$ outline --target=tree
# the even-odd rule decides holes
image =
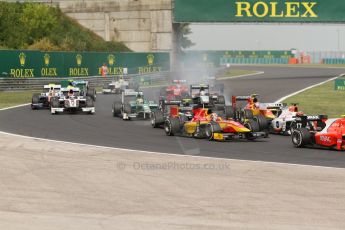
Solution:
[[[176,51],[178,53],[184,52],[182,51],[194,45],[195,45],[188,37],[188,35],[192,33],[190,28],[189,25],[191,24],[187,23],[177,23],[173,24],[173,25],[175,33]]]

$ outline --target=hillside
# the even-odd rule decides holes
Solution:
[[[84,28],[75,21],[62,13],[59,8],[50,7],[44,4],[34,3],[16,3],[0,2],[0,49],[24,49],[58,51],[130,51],[123,43],[114,41],[107,42],[97,35],[88,29]]]

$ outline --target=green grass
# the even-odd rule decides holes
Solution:
[[[14,92],[0,91],[0,108],[4,108],[18,105],[28,103],[30,103],[32,98],[33,93],[38,92],[40,91],[16,91]]]
[[[334,91],[334,81],[332,81],[316,87],[308,90],[296,95],[289,98],[284,101],[286,103],[299,103],[300,107],[300,110],[307,114],[313,115],[324,114],[330,117],[339,117],[345,114],[345,91]]]
[[[219,76],[217,76],[217,79],[221,80],[225,79],[239,76],[244,75],[259,73],[257,71],[247,70],[235,69],[231,69],[233,70],[230,70],[224,74],[223,74]]]

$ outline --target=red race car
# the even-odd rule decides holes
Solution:
[[[166,100],[171,101],[177,100],[181,100],[185,98],[189,97],[189,86],[185,83],[188,81],[184,80],[173,80],[173,84],[163,88],[160,91],[160,96],[165,98]]]
[[[313,147],[326,148],[338,150],[345,150],[345,118],[326,119],[328,117],[321,115],[317,116],[300,116],[296,118],[297,124],[297,129],[294,130],[292,134],[292,142],[295,147]]]

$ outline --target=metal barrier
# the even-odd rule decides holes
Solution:
[[[73,79],[80,80],[85,80],[89,81],[91,86],[96,87],[101,87],[105,84],[115,80],[122,76],[118,75],[114,75],[112,76],[103,77],[99,76],[88,77],[68,78],[29,78],[24,79],[12,78],[0,78],[0,91],[10,91],[27,90],[31,90],[42,89],[43,85],[51,83],[59,83],[63,80]],[[125,75],[125,78],[128,78],[136,82],[140,85],[143,86],[156,85],[160,85],[166,83],[170,75],[170,72],[161,72],[152,74],[144,75]]]

